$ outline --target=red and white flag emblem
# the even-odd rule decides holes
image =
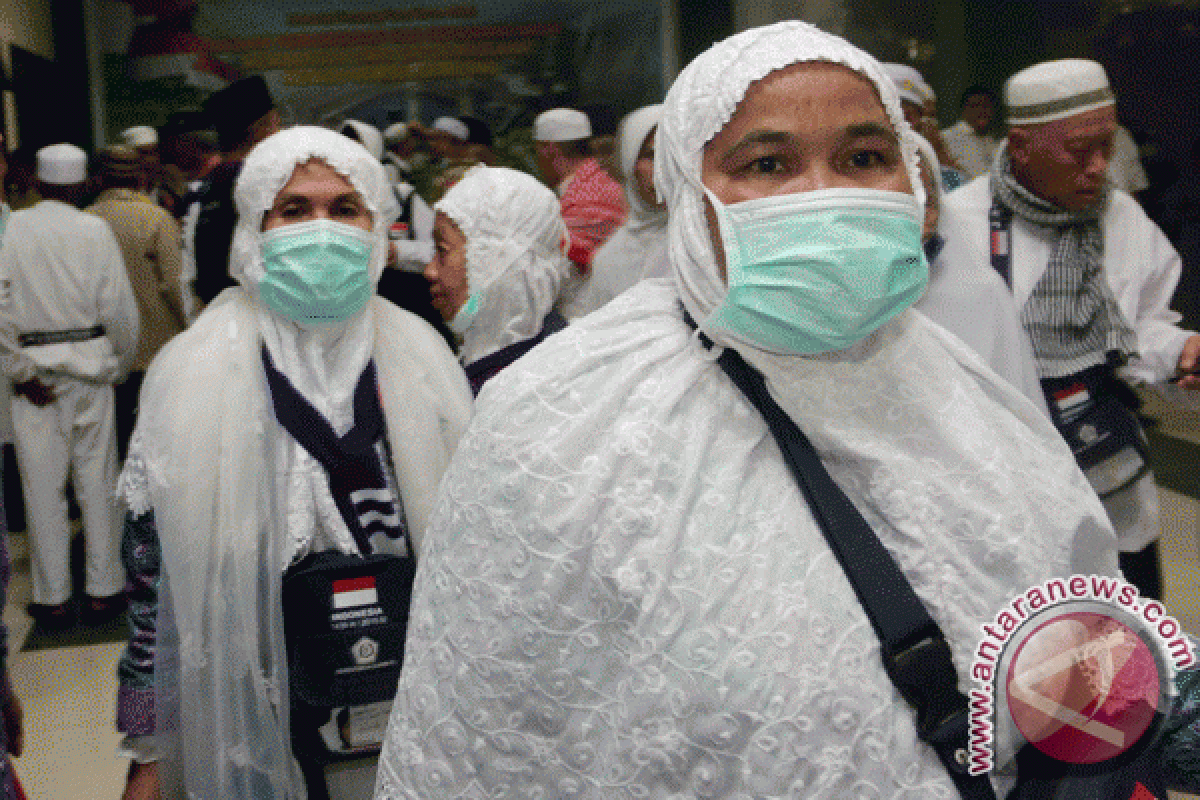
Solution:
[[[364,576],[356,578],[332,581],[333,597],[333,608],[337,610],[377,604],[378,600],[375,578],[374,576]]]

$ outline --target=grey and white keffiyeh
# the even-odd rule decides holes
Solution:
[[[1136,335],[1121,311],[1103,273],[1103,233],[1099,223],[1108,199],[1082,212],[1068,212],[1036,196],[1019,184],[1013,173],[1006,143],[1001,146],[993,163],[991,183],[995,200],[1017,216],[1034,225],[1055,230],[1058,237],[1045,272],[1035,286],[1021,313],[1021,320],[1030,337],[1039,374],[1042,379],[1065,377],[1108,362],[1110,353],[1116,352],[1121,360],[1134,356],[1137,349]]]

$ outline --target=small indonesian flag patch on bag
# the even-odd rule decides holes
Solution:
[[[378,604],[375,577],[369,575],[355,578],[332,581],[333,608],[337,610]]]
[[[1053,392],[1053,398],[1059,410],[1065,418],[1071,418],[1088,405],[1091,398],[1086,385],[1082,383],[1076,383]]]

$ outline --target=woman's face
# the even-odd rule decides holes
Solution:
[[[429,282],[433,304],[446,322],[451,321],[466,303],[469,297],[466,263],[466,237],[459,228],[445,213],[438,211],[435,216],[434,235],[435,249],[434,259],[425,266],[424,275]]]
[[[322,161],[314,159],[297,166],[264,218],[262,229],[266,231],[286,225],[320,219],[336,221],[368,231],[372,229],[373,218],[363,198],[348,180]]]
[[[833,188],[866,188],[913,193],[902,158],[899,141],[872,81],[847,67],[824,62],[805,62],[781,69],[752,84],[728,123],[706,144],[702,157],[702,182],[725,205],[765,197]],[[725,274],[724,254],[713,209],[706,203],[706,214],[720,271]]]
[[[643,142],[634,166],[634,177],[636,189],[640,198],[650,208],[661,210],[664,204],[658,201],[653,181],[653,166],[655,151],[654,145],[656,126],[648,133]]]

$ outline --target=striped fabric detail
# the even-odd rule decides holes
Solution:
[[[1046,269],[1021,311],[1021,320],[1030,338],[1040,378],[1063,378],[1109,361],[1109,353],[1115,352],[1122,360],[1136,355],[1137,342],[1135,333],[1123,315],[1103,274],[1103,234],[1099,221],[1108,201],[1086,211],[1074,213],[1065,212],[1035,196],[1018,183],[1012,173],[1006,145],[1002,145],[992,168],[992,190],[997,201],[1029,223],[1056,231],[1057,238]]]
[[[1007,107],[1010,122],[1027,122],[1053,115],[1059,115],[1071,111],[1115,102],[1115,97],[1110,87],[1104,87],[1068,97],[1040,103]]]

